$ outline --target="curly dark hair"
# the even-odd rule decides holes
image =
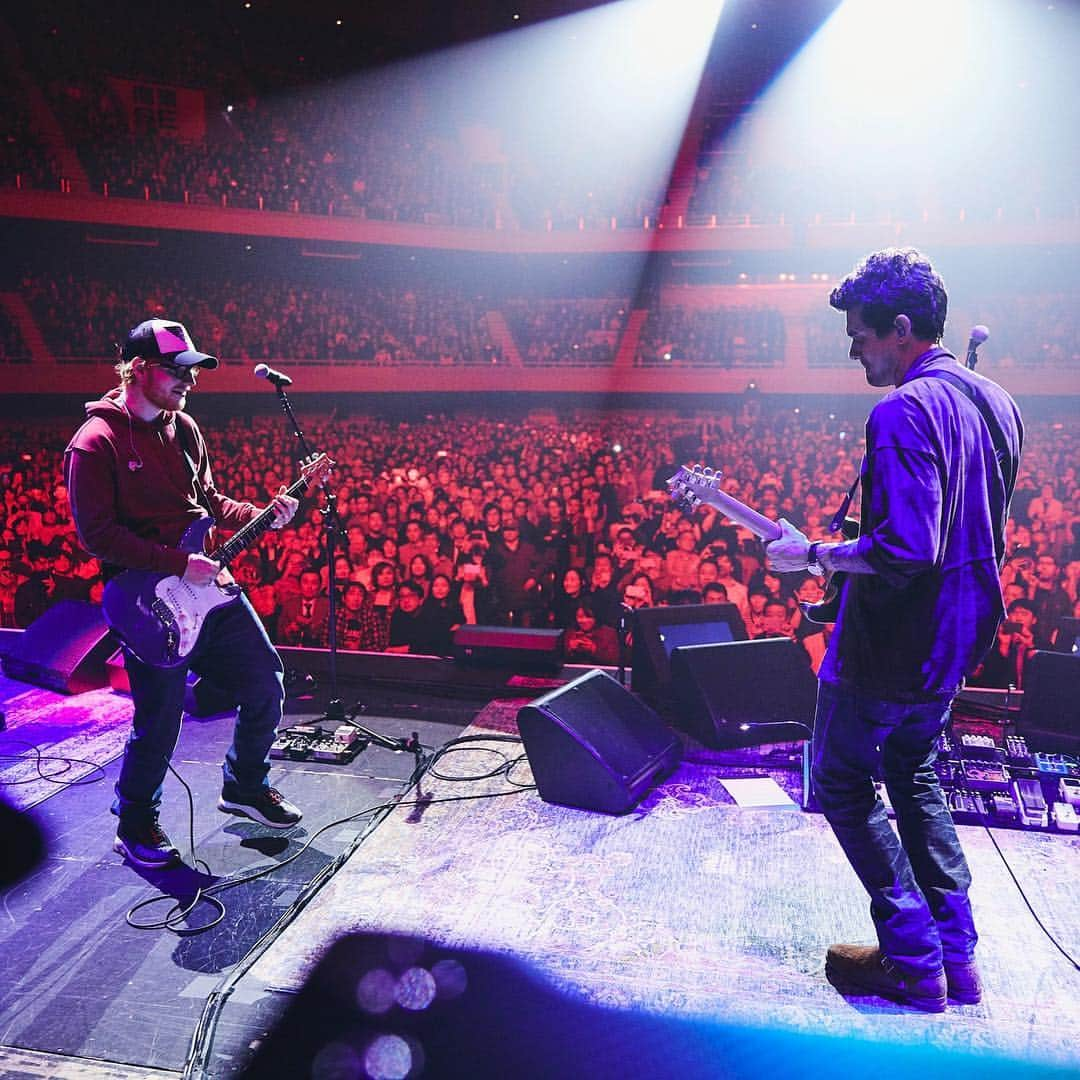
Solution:
[[[893,326],[897,315],[904,314],[910,319],[913,333],[920,339],[937,342],[943,335],[947,311],[947,293],[943,281],[923,253],[913,248],[886,248],[867,255],[830,294],[830,306],[845,312],[858,307],[864,323],[875,330],[878,337],[884,337]]]

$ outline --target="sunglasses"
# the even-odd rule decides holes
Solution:
[[[175,364],[164,360],[156,360],[151,362],[172,377],[182,381],[189,381],[193,383],[196,381],[198,373],[198,365],[188,366]]]

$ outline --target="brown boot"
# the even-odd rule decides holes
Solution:
[[[963,963],[946,961],[944,967],[948,990],[948,997],[960,1004],[978,1004],[982,998],[982,986],[977,964],[973,961]]]
[[[879,996],[929,1012],[943,1012],[947,1002],[947,986],[944,970],[933,975],[921,977],[906,974],[876,947],[840,944],[831,946],[827,951],[826,978],[838,990]]]

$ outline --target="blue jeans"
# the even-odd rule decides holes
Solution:
[[[968,894],[970,873],[933,766],[937,740],[948,720],[952,702],[910,705],[880,700],[836,684],[819,683],[813,745],[814,793],[844,852],[871,899],[870,909],[882,953],[910,972],[921,976],[940,972],[943,962],[971,962],[977,940]],[[871,782],[875,775],[884,781],[895,811],[899,839]]]
[[[190,658],[190,669],[231,693],[239,708],[232,742],[223,764],[224,790],[231,797],[257,794],[267,783],[269,752],[284,710],[283,667],[278,654],[245,596],[209,614]],[[161,799],[162,786],[180,730],[187,671],[185,667],[162,669],[144,664],[125,649],[125,662],[135,706],[131,733],[126,745],[112,809],[125,823],[136,826],[156,821]]]

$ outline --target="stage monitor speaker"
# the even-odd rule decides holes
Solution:
[[[674,650],[683,646],[746,640],[746,629],[742,618],[735,604],[724,603],[638,609],[633,616],[632,639],[632,688],[654,706],[664,711],[673,703],[671,657]]]
[[[1016,725],[1017,734],[1023,737],[1032,751],[1052,752],[1073,754],[1080,753],[1080,655],[1036,650],[1029,655],[1024,666],[1023,697]]]
[[[706,746],[717,748],[757,745],[762,743],[807,738],[811,733],[815,711],[817,683],[806,654],[795,642],[785,637],[716,644],[681,646],[673,651],[671,659],[672,688],[678,704],[672,714],[672,722]]]
[[[544,801],[620,815],[633,808],[653,785],[675,768],[681,756],[681,744],[672,731],[666,727],[657,714],[604,671],[593,670],[528,704],[520,710],[516,719],[539,792]]]
[[[462,663],[493,667],[502,667],[525,671],[557,671],[562,667],[564,656],[564,630],[472,625],[462,625],[454,632],[453,647],[455,660]]]
[[[3,659],[3,669],[9,677],[68,694],[76,694],[109,685],[106,662],[117,646],[117,642],[106,626],[100,605],[83,601],[63,600],[48,609],[22,633]]]
[[[1080,654],[1080,618],[1070,617],[1063,617],[1058,620],[1058,624],[1054,636],[1053,651],[1069,654]]]

